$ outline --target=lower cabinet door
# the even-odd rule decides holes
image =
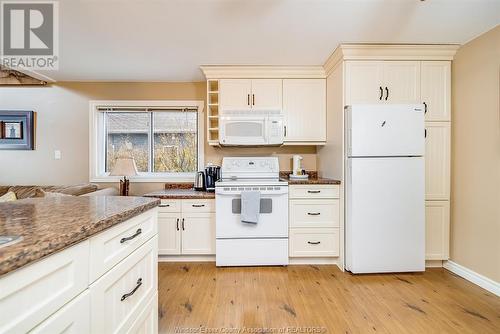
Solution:
[[[67,334],[71,333],[80,334],[90,333],[90,292],[86,290],[39,325],[33,329],[30,333],[40,334],[44,333],[51,334],[60,334],[64,333]]]
[[[152,238],[105,274],[90,286],[91,308],[91,333],[125,333],[136,321],[147,302],[157,293],[158,280],[157,279],[157,236]]]
[[[182,254],[215,254],[215,213],[204,213],[197,214],[193,213],[188,215],[183,216],[181,223],[182,233]]]
[[[176,255],[180,254],[181,250],[181,222],[180,213],[159,213],[158,218],[158,253],[161,255]]]
[[[449,210],[450,211],[449,201],[426,201],[425,220],[426,218],[426,260],[447,260],[449,257],[449,246],[450,224]]]
[[[147,303],[141,311],[136,320],[132,325],[127,333],[142,334],[158,334],[158,294],[155,294]]]

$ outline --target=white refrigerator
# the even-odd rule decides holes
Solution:
[[[345,234],[346,269],[355,273],[412,272],[425,270],[425,182],[424,159],[425,136],[423,105],[353,105],[345,107],[346,160]]]

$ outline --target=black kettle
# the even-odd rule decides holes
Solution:
[[[200,171],[196,173],[196,174],[194,182],[194,189],[197,191],[201,191],[205,190],[205,173],[202,171]]]

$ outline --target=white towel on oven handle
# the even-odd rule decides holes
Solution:
[[[260,201],[261,193],[258,191],[242,191],[241,196],[241,223],[257,224],[259,220],[260,212]]]

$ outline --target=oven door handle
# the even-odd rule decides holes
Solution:
[[[284,190],[286,191],[275,192],[277,193],[269,193],[262,191],[261,192],[261,199],[266,198],[274,198],[288,194],[288,190]],[[241,192],[235,193],[229,193],[217,192],[217,188],[216,191],[216,199],[218,195],[219,196],[230,197],[235,197],[240,198],[241,196]]]

